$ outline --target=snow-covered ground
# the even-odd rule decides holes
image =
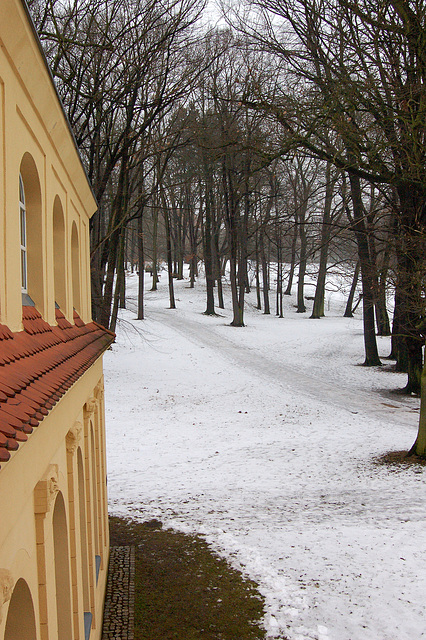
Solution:
[[[105,356],[109,495],[111,512],[142,519],[159,518],[164,524],[184,531],[201,533],[213,547],[258,583],[268,605],[264,623],[270,638],[287,637],[292,640],[419,640],[426,637],[425,610],[426,580],[426,512],[425,469],[379,466],[373,460],[385,452],[410,448],[416,436],[419,400],[391,394],[391,390],[405,385],[405,377],[382,368],[367,369],[358,365],[363,361],[362,317],[343,319],[344,299],[337,293],[327,294],[327,317],[318,321],[294,312],[294,299],[286,298],[285,318],[266,316],[254,309],[254,293],[248,297],[245,328],[231,328],[230,300],[219,317],[205,317],[205,290],[201,281],[191,290],[188,281],[176,282],[177,310],[169,310],[165,274],[157,292],[146,292],[146,321],[135,321],[137,275],[128,277],[129,310],[123,311],[115,346]],[[382,357],[389,353],[389,339],[381,338],[379,344]]]

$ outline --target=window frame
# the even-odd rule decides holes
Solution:
[[[27,238],[26,215],[25,190],[21,172],[19,175],[19,212],[20,234],[20,244],[21,266],[21,289],[22,293],[28,293],[28,280],[27,267],[28,263],[27,248]]]

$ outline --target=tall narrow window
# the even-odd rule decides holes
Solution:
[[[21,288],[23,293],[27,293],[27,244],[26,221],[26,214],[25,195],[24,186],[21,174],[19,176],[19,199],[20,221],[21,258]]]
[[[73,306],[76,311],[80,314],[80,264],[79,243],[79,239],[76,224],[75,222],[72,223],[71,246],[72,272],[73,298]]]
[[[60,199],[57,195],[54,200],[53,215],[53,245],[54,267],[54,285],[55,301],[62,310],[66,311],[67,307],[66,288],[65,246],[65,229],[63,209]]]
[[[33,303],[43,316],[45,312],[45,266],[43,256],[45,237],[43,230],[42,199],[39,176],[35,162],[30,153],[25,153],[22,159],[20,167],[19,192],[19,208],[21,239],[21,287],[24,296],[28,296],[30,300],[26,298],[24,302],[26,305]]]

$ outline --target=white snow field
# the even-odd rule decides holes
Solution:
[[[266,316],[254,308],[255,294],[248,296],[244,328],[232,328],[230,298],[218,317],[205,317],[205,289],[201,280],[190,290],[188,280],[175,281],[177,310],[168,309],[167,278],[164,273],[157,292],[146,291],[146,321],[135,321],[137,275],[128,276],[129,309],[122,312],[116,343],[105,357],[109,501],[111,513],[144,520],[158,517],[167,527],[202,534],[215,550],[257,582],[266,600],[265,626],[268,637],[295,640],[419,640],[426,637],[425,610],[426,586],[425,467],[392,467],[375,464],[375,458],[389,451],[407,449],[415,442],[419,400],[390,393],[405,384],[405,376],[388,371],[390,365],[371,369],[359,366],[363,360],[362,318],[343,319],[344,299],[338,292],[327,294],[327,318],[309,320],[311,301],[307,314],[295,314],[294,298],[285,298],[285,317]],[[389,338],[378,339],[382,357],[390,352]]]

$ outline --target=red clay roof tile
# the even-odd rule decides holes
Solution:
[[[6,462],[10,459],[10,455],[9,453],[5,448],[1,447],[0,448],[0,462]]]
[[[0,381],[0,391],[1,391],[9,397],[13,397],[15,395],[15,391],[12,388],[5,384]]]
[[[4,325],[0,324],[0,340],[5,340],[13,338],[13,334],[6,325]]]
[[[2,429],[1,424],[5,424],[14,429],[18,428],[22,425],[22,420],[19,419],[12,415],[4,409],[4,403],[1,404],[0,417],[1,422],[0,425],[0,430]]]
[[[7,449],[10,450],[17,450],[19,447],[18,433],[15,438],[8,438]]]
[[[74,324],[69,323],[61,311],[56,309],[56,326],[51,326],[45,322],[35,307],[23,306],[23,321],[24,331],[13,333],[4,325],[0,325],[0,463],[7,462],[10,457],[9,451],[18,449],[21,442],[25,442],[30,434],[38,425],[66,392],[102,354],[114,340],[113,334],[94,322],[85,324],[74,310]]]
[[[12,427],[6,422],[2,419],[0,419],[0,432],[4,434],[4,435],[8,437],[12,437],[12,438],[16,436],[16,430]]]
[[[2,403],[2,411],[16,418],[20,421],[26,421],[34,414],[34,409],[29,411],[20,406],[14,406],[7,403]]]

